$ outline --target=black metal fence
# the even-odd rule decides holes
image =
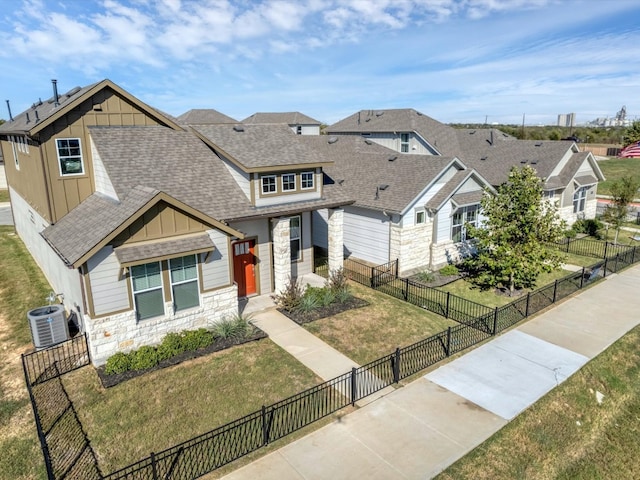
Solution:
[[[369,284],[375,284],[377,289],[459,321],[460,324],[406,347],[398,348],[392,353],[298,394],[261,409],[235,421],[163,451],[151,454],[146,458],[108,475],[101,475],[94,454],[61,382],[59,376],[78,367],[80,363],[89,364],[75,347],[65,346],[66,350],[76,361],[67,362],[51,352],[42,351],[22,359],[50,479],[74,479],[141,480],[172,479],[191,480],[214,470],[358,401],[378,391],[437,363],[443,359],[481,342],[577,291],[596,280],[640,261],[640,249],[628,247],[621,251],[498,308],[490,308],[398,277],[391,266],[381,269],[382,282],[372,282],[374,271],[370,270]]]

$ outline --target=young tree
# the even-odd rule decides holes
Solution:
[[[626,128],[623,135],[623,145],[626,146],[636,142],[640,141],[640,121],[634,121],[632,125]]]
[[[617,244],[619,231],[626,219],[629,209],[629,205],[634,199],[640,187],[640,180],[631,176],[627,176],[613,182],[610,187],[612,202],[608,204],[603,215],[603,220],[615,228],[615,234],[614,243]]]
[[[468,226],[468,231],[471,237],[476,239],[477,255],[467,261],[473,282],[483,287],[498,286],[508,287],[511,295],[516,288],[533,287],[539,275],[544,272],[549,272],[559,267],[565,257],[557,250],[546,245],[561,238],[565,225],[558,214],[556,205],[542,199],[543,192],[541,179],[537,177],[534,168],[526,166],[520,169],[513,167],[507,182],[499,187],[496,195],[485,195],[481,203],[484,222],[478,227]]]

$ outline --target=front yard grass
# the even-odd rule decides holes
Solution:
[[[346,311],[334,316],[318,320],[304,325],[307,330],[357,363],[362,365],[391,353],[397,348],[409,345],[457,324],[440,316],[403,301],[350,281],[350,287],[354,296],[369,301],[369,306]]]
[[[637,378],[640,373],[640,327],[636,327],[565,382],[544,397],[485,442],[436,477],[440,480],[465,479],[481,480],[486,479],[623,479],[639,478],[637,460],[640,456],[640,383]],[[596,391],[605,394],[601,404],[597,401]]]
[[[26,313],[30,309],[46,304],[46,296],[51,288],[11,226],[0,226],[0,350],[2,354],[0,365],[0,479],[5,480],[28,479],[45,479],[46,475],[32,411],[29,401],[21,366],[20,354],[33,348]]]
[[[507,304],[518,298],[495,293],[494,289],[483,290],[476,286],[466,279],[461,279],[437,289],[459,296],[488,307],[499,307]],[[572,272],[560,269],[548,273],[544,273],[539,276],[536,287],[527,291],[532,291],[552,283],[557,279],[564,277]],[[590,263],[596,263],[595,259]]]
[[[94,369],[88,367],[64,376],[63,381],[96,453],[103,472],[112,472],[149,455],[152,451],[157,452],[220,426],[315,385],[323,381],[268,339],[242,345],[135,378],[108,389],[102,388]]]
[[[0,189],[0,203],[8,202],[10,201],[9,196],[9,191],[5,189]]]

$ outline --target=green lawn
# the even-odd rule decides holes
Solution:
[[[110,472],[147,456],[152,451],[160,451],[217,427],[320,383],[321,379],[268,339],[246,344],[132,379],[109,389],[102,388],[93,368],[87,367],[64,377],[64,383],[97,455],[101,469]]]
[[[516,299],[505,295],[499,295],[495,293],[493,289],[483,290],[476,286],[467,280],[461,279],[437,289],[468,299],[468,300],[490,307],[497,307],[505,305]],[[537,286],[530,290],[535,290],[551,283],[558,279],[570,274],[572,272],[560,269],[553,272],[541,274],[538,279]],[[595,259],[590,263],[595,263]]]
[[[395,348],[409,345],[455,325],[454,322],[403,301],[350,281],[350,286],[354,295],[367,301],[370,305],[362,308],[350,310],[328,318],[317,320],[303,326],[309,331],[360,365],[365,364],[392,352]]]
[[[602,160],[597,163],[605,176],[606,181],[598,183],[597,194],[608,195],[611,193],[609,189],[612,182],[626,176],[631,175],[640,178],[640,158],[636,158],[622,159],[614,157],[606,160]]]
[[[640,327],[636,327],[612,346],[486,441],[435,478],[440,480],[467,479],[479,480],[508,479],[625,479],[638,478],[638,459],[640,455],[640,365]],[[605,395],[600,405],[596,399],[596,390]]]
[[[4,190],[0,189],[0,203],[7,202],[9,202],[9,194],[8,190]]]
[[[5,480],[28,479],[46,479],[42,454],[38,443],[33,415],[24,381],[20,359],[20,354],[32,348],[31,339],[26,314],[29,309],[45,304],[45,298],[50,289],[46,280],[11,227],[0,226],[0,350],[2,354],[0,365],[0,479]]]

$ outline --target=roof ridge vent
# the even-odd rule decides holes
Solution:
[[[334,143],[338,142],[339,138],[338,136],[330,136],[327,142],[330,144],[334,144]]]
[[[243,132],[245,131],[244,126],[240,125],[234,125],[233,128],[234,131],[237,132]]]

